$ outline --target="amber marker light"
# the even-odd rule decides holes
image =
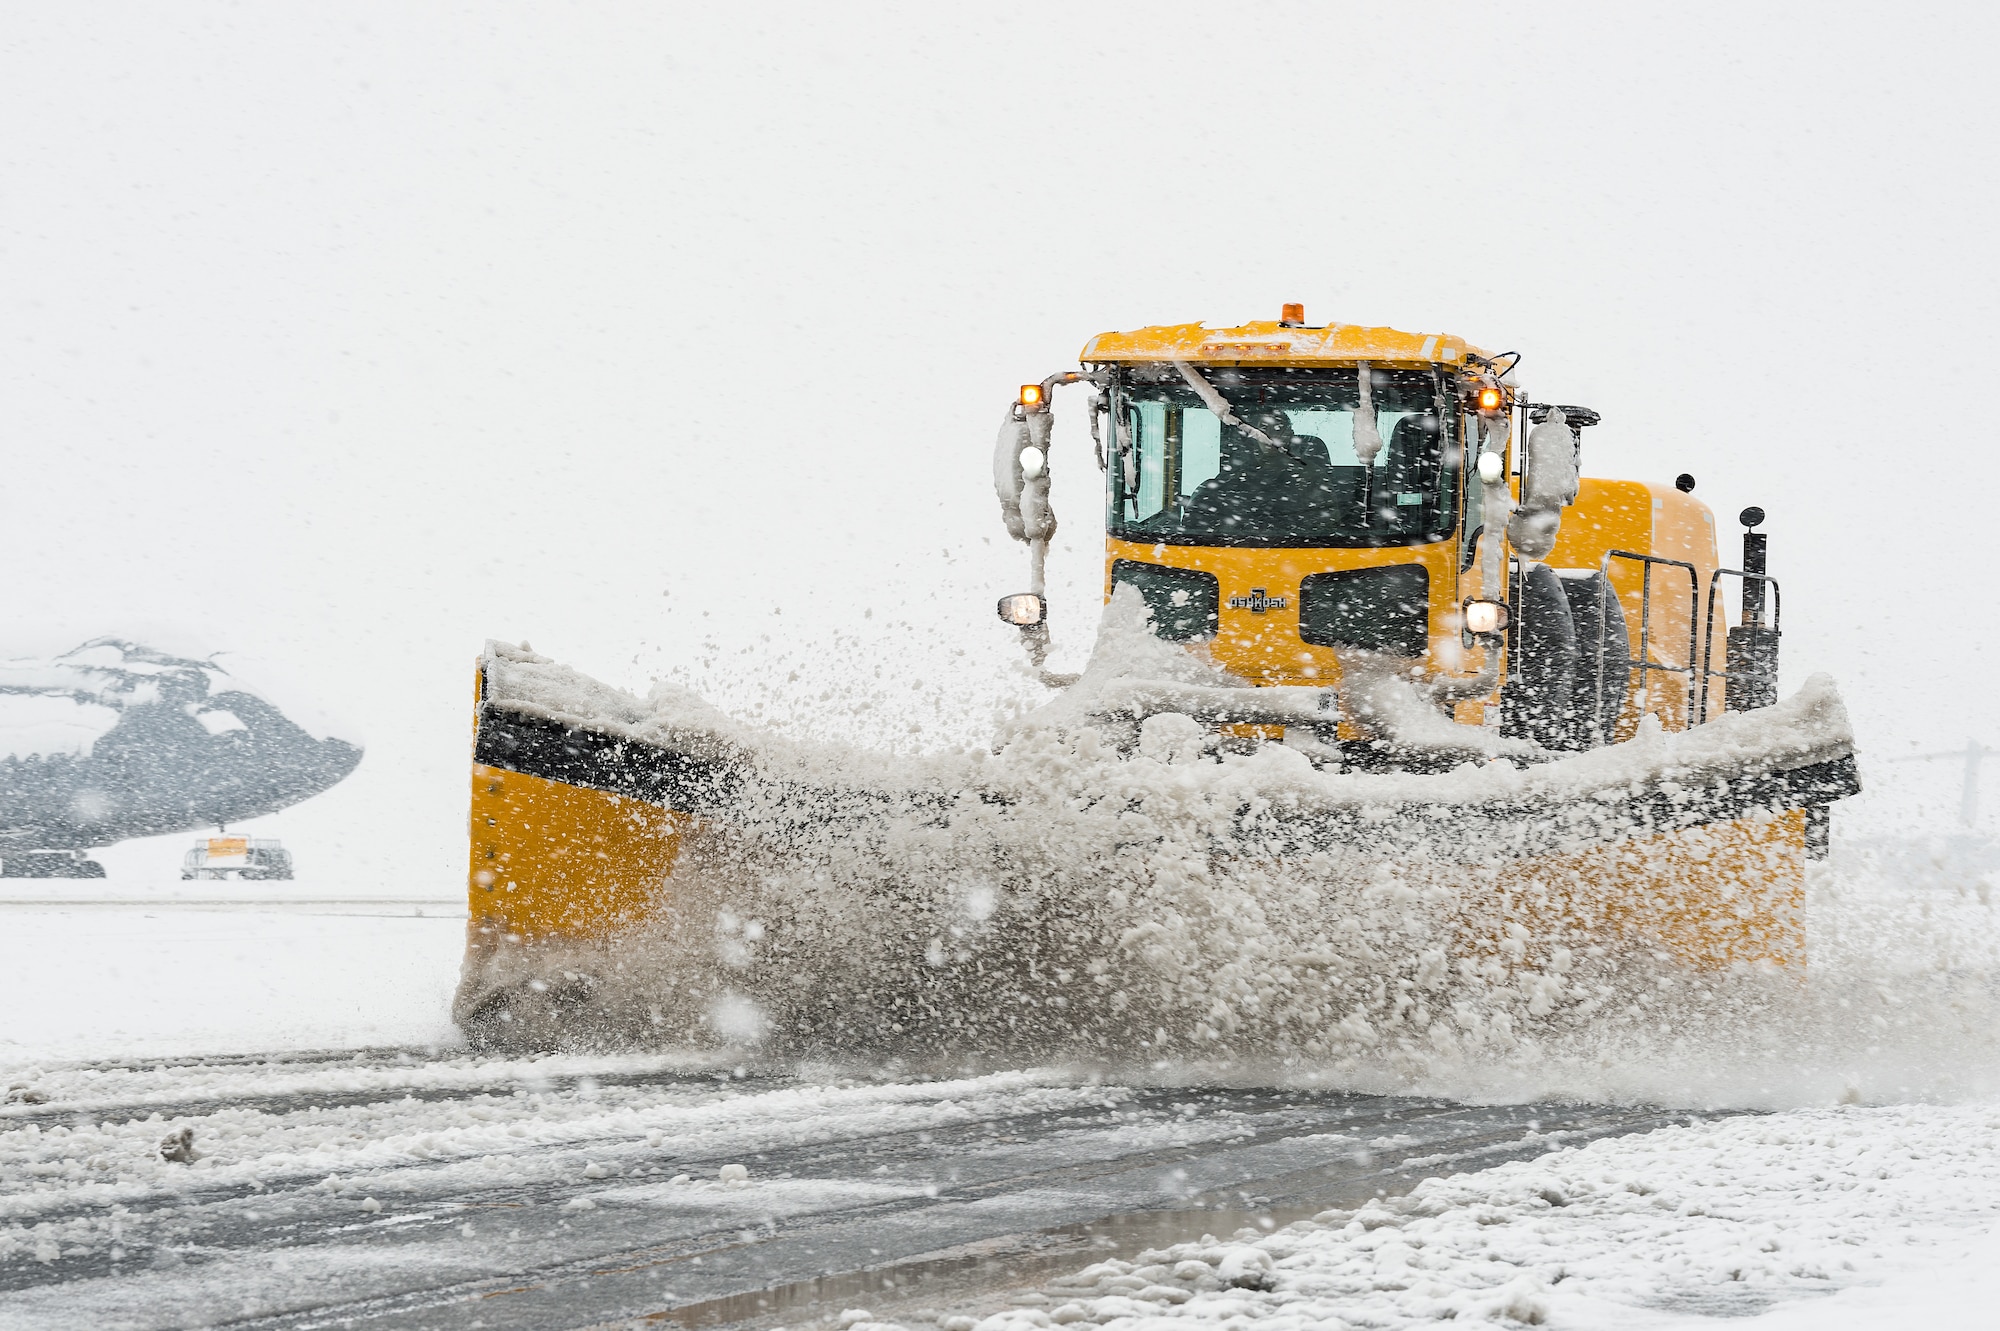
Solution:
[[[1038,384],[1028,384],[1021,387],[1019,397],[1020,405],[1030,409],[1042,406],[1045,400],[1045,393],[1043,387]]]
[[[1303,325],[1305,321],[1303,303],[1284,303],[1281,308],[1281,323],[1288,325]]]
[[[1504,403],[1504,394],[1498,387],[1488,386],[1480,389],[1477,395],[1477,406],[1481,412],[1492,412],[1501,410]]]

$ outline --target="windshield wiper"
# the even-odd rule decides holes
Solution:
[[[1246,434],[1275,454],[1286,454],[1286,450],[1273,438],[1261,430],[1241,420],[1227,401],[1190,363],[1176,360],[1172,362],[1185,381],[1220,420]]]

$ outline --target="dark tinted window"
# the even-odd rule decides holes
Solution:
[[[1455,412],[1441,414],[1441,380],[1429,370],[1371,370],[1371,419],[1383,445],[1372,466],[1362,466],[1355,439],[1366,432],[1356,369],[1199,367],[1239,424],[1224,421],[1174,366],[1132,366],[1120,372],[1112,402],[1115,465],[1111,467],[1111,530],[1127,539],[1248,546],[1362,546],[1411,544],[1440,539],[1456,527],[1460,459]]]
[[[1406,657],[1423,656],[1428,649],[1428,573],[1423,565],[1409,564],[1375,568],[1336,571],[1310,575],[1301,581],[1300,636],[1305,641],[1318,646],[1363,648]]]
[[[1113,562],[1112,583],[1127,583],[1135,587],[1145,599],[1158,637],[1174,642],[1215,636],[1218,623],[1219,584],[1214,574],[1122,559]]]

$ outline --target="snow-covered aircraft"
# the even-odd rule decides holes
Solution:
[[[362,756],[359,745],[329,734],[315,734],[212,661],[176,657],[129,641],[102,637],[54,659],[0,661],[0,877],[102,877],[104,870],[84,852],[125,839],[215,827],[273,812],[320,793],[352,772]]]

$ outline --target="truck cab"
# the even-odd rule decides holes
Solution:
[[[1280,320],[1215,329],[1188,323],[1097,335],[1082,349],[1079,379],[1093,384],[1106,488],[1106,599],[1126,584],[1143,597],[1158,636],[1187,643],[1250,685],[1338,687],[1344,672],[1388,662],[1423,681],[1454,721],[1498,728],[1553,750],[1591,748],[1630,735],[1646,712],[1679,729],[1723,710],[1706,638],[1726,629],[1713,596],[1718,565],[1713,514],[1684,487],[1580,477],[1582,432],[1599,419],[1591,409],[1532,401],[1516,377],[1517,354],[1487,352],[1454,336],[1335,324],[1310,327],[1292,305]],[[1342,738],[1367,739],[1367,726],[1344,720]],[[1046,413],[1047,384],[1023,391]]]

